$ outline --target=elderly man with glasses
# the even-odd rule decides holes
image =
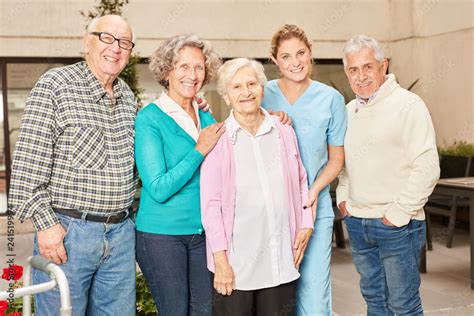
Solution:
[[[134,37],[132,29],[124,19],[115,15],[108,15],[92,20],[83,38],[85,61],[49,71],[40,78],[27,101],[13,158],[9,206],[21,221],[31,219],[36,229],[34,252],[60,264],[69,281],[74,315],[135,315],[135,233],[129,210],[134,199],[136,180],[134,169],[134,121],[136,114],[136,102],[132,91],[118,76],[127,64],[134,45]],[[58,315],[60,301],[58,290],[35,295],[35,315]],[[33,273],[34,283],[42,283],[50,278],[36,269]]]

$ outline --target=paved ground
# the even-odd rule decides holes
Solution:
[[[474,291],[470,290],[469,283],[470,277],[469,234],[466,230],[458,229],[455,235],[453,248],[449,249],[445,247],[445,230],[440,226],[434,226],[434,250],[427,253],[428,267],[428,273],[422,276],[422,298],[426,315],[434,316],[449,315],[461,316],[468,315],[474,315]],[[359,291],[358,284],[359,278],[352,263],[349,250],[333,248],[332,272],[333,286],[333,297],[334,315],[365,315],[365,305]],[[15,248],[17,263],[23,265],[26,259],[32,253],[33,239],[33,233],[15,235]],[[0,255],[2,266],[5,259],[6,235],[0,235]],[[0,279],[0,290],[6,290],[6,282]],[[5,227],[1,224],[0,231],[4,233]]]
[[[454,315],[459,316],[474,315],[474,290],[470,290],[470,257],[469,234],[467,230],[458,229],[455,234],[453,248],[446,248],[445,229],[438,225],[433,224],[433,244],[434,250],[427,253],[427,273],[422,275],[422,282],[421,291],[423,304],[426,315]],[[359,277],[352,263],[349,250],[333,248],[332,265],[333,297],[333,305],[334,315],[365,315],[365,304],[360,294],[358,286]]]

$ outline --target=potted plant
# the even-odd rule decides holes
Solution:
[[[443,148],[438,148],[438,152],[440,157],[440,163],[441,173],[440,178],[450,178],[461,177],[474,176],[474,163],[472,163],[474,155],[474,144],[470,144],[464,141],[458,141],[460,142],[455,142],[451,145],[447,147]]]

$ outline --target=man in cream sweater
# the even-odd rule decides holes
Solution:
[[[337,191],[337,203],[345,219],[350,241],[353,260],[361,277],[360,288],[367,305],[369,315],[422,315],[423,311],[419,293],[420,279],[418,269],[422,247],[425,242],[425,216],[423,208],[439,177],[439,164],[434,131],[430,115],[423,101],[416,95],[400,87],[393,74],[386,75],[388,64],[376,40],[364,35],[359,35],[350,39],[345,45],[343,58],[345,71],[356,98],[347,105],[348,126],[345,138],[345,168],[340,176]]]

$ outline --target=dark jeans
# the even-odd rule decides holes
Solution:
[[[137,231],[137,260],[150,288],[160,316],[178,316],[197,315],[201,316],[212,315],[212,289],[211,280],[206,265],[206,246],[205,235],[166,235],[147,233]]]
[[[280,285],[275,287],[256,290],[245,291],[241,290],[234,290],[230,296],[224,296],[220,294],[214,289],[213,316],[265,316],[269,315],[274,316],[293,316],[295,313],[295,303],[296,281]]]
[[[408,224],[402,227],[391,227],[384,225],[380,219],[364,219],[347,216],[344,220],[348,231],[353,260],[357,270],[361,277],[360,282],[360,288],[367,305],[367,314],[371,316],[414,315],[423,315],[423,311],[419,291],[420,283],[419,266],[421,255],[421,250],[425,242],[426,225],[424,221],[411,220]]]

